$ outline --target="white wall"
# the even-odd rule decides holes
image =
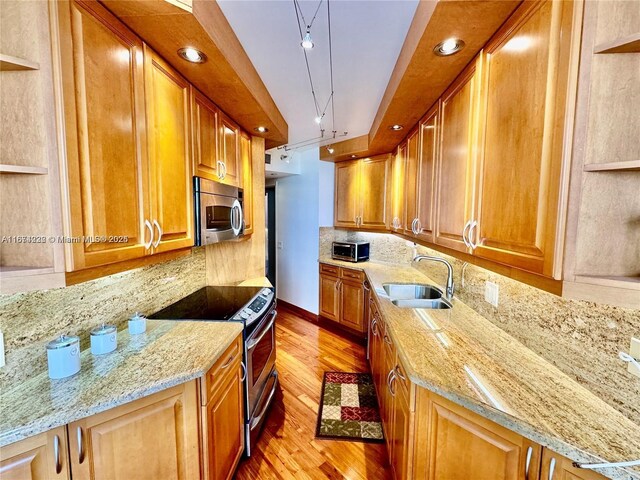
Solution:
[[[319,162],[319,209],[319,227],[333,226],[334,220],[334,170],[335,164],[331,162]]]

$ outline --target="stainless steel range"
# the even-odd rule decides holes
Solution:
[[[276,357],[275,322],[277,315],[275,295],[272,288],[220,286],[222,287],[206,287],[199,290],[149,317],[151,319],[202,321],[234,321],[243,323],[244,352],[243,365],[246,373],[244,377],[245,407],[245,455],[250,456],[265,419],[269,407],[273,401],[278,383],[278,374],[275,364]]]

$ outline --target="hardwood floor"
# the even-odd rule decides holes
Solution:
[[[251,458],[242,462],[237,470],[236,479],[262,479],[391,479],[385,445],[356,442],[316,439],[315,433],[322,381],[324,371],[368,372],[365,347],[300,318],[283,306],[279,306],[276,329],[277,353],[277,366],[280,377],[280,387],[259,440]]]

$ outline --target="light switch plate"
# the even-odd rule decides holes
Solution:
[[[634,338],[632,336],[631,343],[629,353],[632,357],[636,359],[636,361],[640,361],[640,339]],[[628,364],[628,372],[639,377],[640,377],[640,369],[632,363],[630,361]]]
[[[0,330],[0,368],[5,366],[5,350],[3,333]]]
[[[487,281],[485,285],[485,300],[493,306],[498,308],[498,302],[499,288],[497,284],[489,281]]]

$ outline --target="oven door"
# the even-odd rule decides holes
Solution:
[[[240,236],[243,230],[244,220],[241,202],[237,198],[219,195],[203,192],[199,192],[198,207],[196,210],[196,219],[198,234],[196,240],[196,245],[204,245],[234,239]]]
[[[275,329],[275,322],[277,315],[277,311],[273,308],[264,318],[251,334],[246,339],[246,356],[247,374],[246,378],[248,394],[248,417],[251,418],[254,414],[258,400],[267,382],[269,375],[275,366],[276,354]]]

